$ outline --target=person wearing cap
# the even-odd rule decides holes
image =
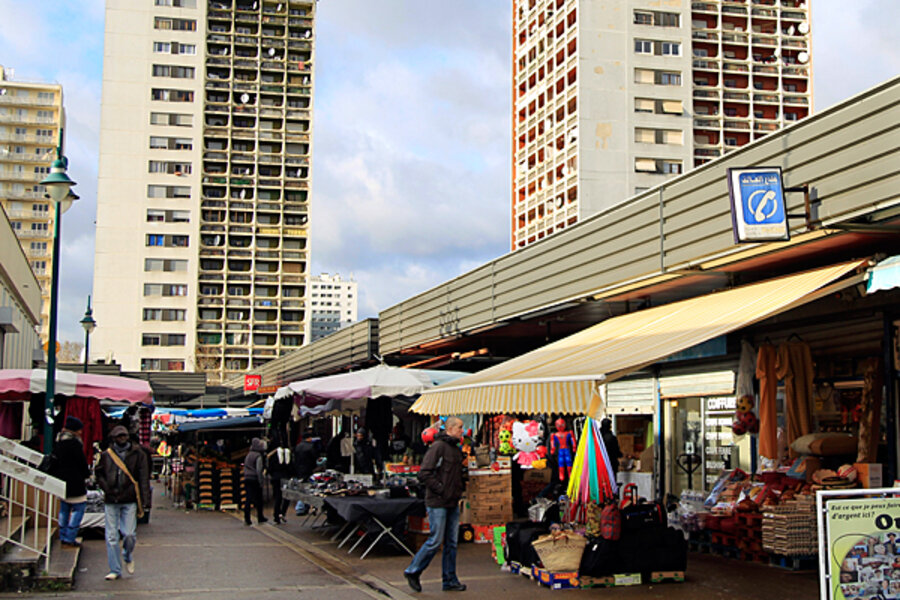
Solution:
[[[382,472],[383,466],[379,450],[376,441],[369,437],[365,428],[359,428],[356,433],[356,437],[354,445],[356,471],[361,474],[373,474]]]
[[[127,572],[132,575],[135,570],[135,563],[133,554],[136,543],[136,528],[137,520],[143,513],[143,508],[149,505],[150,492],[149,485],[149,466],[146,453],[130,441],[128,430],[122,426],[115,426],[110,433],[110,447],[101,454],[99,462],[95,468],[95,478],[105,497],[105,522],[107,553],[109,572],[106,576],[106,580],[116,580],[122,576],[122,558]],[[122,537],[122,549],[118,546]]]
[[[59,514],[60,539],[62,547],[75,547],[80,545],[76,538],[84,515],[87,497],[85,481],[91,475],[85,455],[82,437],[83,423],[75,416],[68,416],[62,429],[57,437],[51,458],[48,474],[65,482],[66,486],[65,500],[60,501]]]

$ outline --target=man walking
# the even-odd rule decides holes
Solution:
[[[247,526],[253,525],[250,517],[251,505],[256,505],[258,524],[263,524],[269,520],[264,517],[263,508],[263,502],[262,485],[264,481],[264,474],[265,466],[264,455],[266,448],[265,442],[259,438],[252,438],[250,450],[246,456],[243,467],[243,482],[245,491],[244,510],[244,521]]]
[[[467,587],[458,580],[456,573],[456,561],[459,525],[459,500],[464,490],[463,469],[463,455],[459,445],[463,432],[463,421],[456,417],[451,417],[446,420],[445,430],[437,435],[435,440],[424,456],[418,479],[426,486],[425,503],[430,526],[430,536],[419,550],[404,573],[410,587],[417,592],[421,591],[420,575],[428,566],[443,541],[442,566],[442,586],[444,591],[465,591]]]
[[[124,558],[125,569],[131,575],[135,570],[133,552],[136,545],[136,520],[144,514],[144,507],[149,505],[150,492],[149,485],[149,466],[146,453],[129,441],[128,430],[122,426],[115,426],[110,433],[111,444],[106,452],[102,453],[95,471],[95,477],[105,496],[105,527],[109,572],[106,576],[107,581],[121,578],[122,572],[121,558]],[[119,545],[120,535],[123,541],[121,552]]]
[[[74,547],[80,545],[76,538],[78,534],[85,510],[87,497],[85,481],[91,474],[85,457],[82,437],[83,423],[73,415],[65,418],[65,424],[58,437],[53,452],[55,459],[51,461],[51,467],[47,473],[66,482],[66,495],[64,500],[60,501],[59,514],[60,539],[62,547]]]

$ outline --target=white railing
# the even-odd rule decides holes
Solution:
[[[59,500],[65,498],[65,483],[37,469],[43,455],[0,435],[0,501],[6,506],[6,517],[0,523],[0,543],[13,545],[32,555],[45,566],[49,564],[51,543],[54,532]]]

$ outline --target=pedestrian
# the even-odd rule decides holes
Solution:
[[[82,438],[83,424],[81,420],[73,416],[67,416],[64,426],[57,438],[52,454],[51,464],[48,474],[66,482],[66,491],[64,500],[60,501],[59,514],[60,539],[62,547],[75,547],[80,545],[76,538],[84,515],[87,497],[85,481],[91,475],[84,452],[84,446]]]
[[[319,453],[318,445],[312,428],[307,428],[303,433],[294,450],[294,466],[297,477],[301,480],[306,480],[311,477],[316,467]]]
[[[106,544],[109,569],[106,580],[116,580],[122,576],[122,558],[127,572],[132,575],[136,569],[133,554],[136,543],[136,531],[137,519],[143,516],[145,507],[149,502],[150,493],[149,484],[149,467],[146,454],[134,444],[130,442],[128,430],[122,426],[115,426],[110,433],[110,446],[101,456],[95,470],[95,477],[104,494]],[[120,537],[122,541],[121,553],[119,548]]]
[[[609,418],[604,418],[601,422],[601,434],[614,474],[618,473],[619,463],[619,459],[623,456],[617,439],[611,428],[613,424]]]
[[[243,481],[245,493],[244,508],[244,521],[247,526],[252,525],[250,516],[251,504],[255,504],[257,511],[258,525],[269,521],[264,516],[263,509],[262,484],[265,473],[264,456],[266,448],[264,441],[259,438],[253,438],[251,442],[251,448],[245,459],[243,467]]]
[[[288,505],[288,501],[283,498],[282,487],[282,480],[291,478],[294,473],[294,466],[290,449],[286,447],[277,447],[268,453],[268,469],[273,491],[273,516],[275,524],[281,524],[286,522],[285,517],[286,509]]]
[[[465,488],[463,476],[463,454],[459,446],[463,433],[463,421],[456,417],[449,417],[446,422],[444,431],[439,433],[425,454],[419,475],[419,479],[426,489],[425,496],[426,509],[430,527],[430,535],[404,572],[409,585],[416,593],[421,591],[420,575],[428,566],[442,544],[442,587],[444,591],[466,591],[466,586],[459,581],[456,572],[456,561],[459,525],[459,500]]]
[[[371,474],[380,473],[383,468],[381,457],[376,441],[369,436],[365,428],[359,428],[356,433],[354,445],[354,455],[357,472],[361,474]]]

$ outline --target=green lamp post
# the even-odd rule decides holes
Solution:
[[[57,312],[61,216],[78,197],[69,190],[76,183],[67,176],[67,160],[61,155],[61,145],[57,149],[57,159],[53,162],[50,173],[40,184],[45,187],[55,208],[53,240],[49,322],[48,329],[45,414],[44,423],[44,453],[48,454],[52,450],[53,414],[53,407],[55,392],[57,330]]]
[[[90,295],[88,295],[87,308],[83,318],[80,322],[85,332],[84,363],[84,373],[88,373],[89,353],[89,337],[96,327],[96,322],[92,316],[92,310],[90,300]]]

